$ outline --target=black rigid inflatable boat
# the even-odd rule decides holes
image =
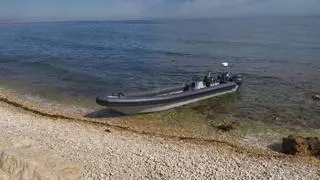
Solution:
[[[224,68],[229,70],[224,70],[213,77],[209,72],[202,81],[196,80],[190,83],[175,87],[154,91],[142,93],[131,94],[115,93],[109,96],[108,95],[104,95],[97,97],[96,101],[99,105],[106,106],[114,110],[121,112],[125,114],[132,114],[152,112],[160,111],[169,109],[181,106],[195,102],[224,94],[231,93],[237,91],[240,87],[243,81],[241,75],[232,75],[228,67],[228,63],[222,63]]]

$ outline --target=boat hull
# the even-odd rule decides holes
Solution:
[[[182,101],[162,103],[157,104],[137,105],[133,106],[127,105],[129,106],[124,105],[116,106],[107,106],[110,108],[116,111],[121,112],[128,115],[141,113],[145,113],[162,111],[178,107],[192,103],[210,98],[230,93],[236,92],[239,88],[239,87],[237,84],[235,87],[229,90],[214,93],[199,97],[192,99]]]

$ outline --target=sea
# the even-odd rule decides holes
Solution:
[[[46,100],[64,103],[66,101],[75,102],[86,107],[90,106],[94,109],[102,108],[95,104],[95,96],[117,92],[135,92],[153,90],[182,84],[189,81],[195,76],[202,76],[208,71],[219,71],[222,62],[229,62],[232,72],[241,74],[245,80],[238,97],[232,100],[233,108],[229,109],[240,118],[258,119],[264,122],[284,126],[292,125],[310,128],[320,128],[320,103],[311,99],[312,93],[320,93],[320,17],[270,17],[268,18],[233,18],[211,19],[165,20],[84,21],[29,23],[0,23],[0,87],[9,87],[24,94],[40,97]]]

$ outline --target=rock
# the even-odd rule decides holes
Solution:
[[[110,129],[105,129],[104,131],[108,133],[112,132],[111,131]]]
[[[309,147],[310,152],[311,150],[311,154],[319,158],[320,158],[320,141],[318,137],[309,137],[305,139],[307,140]]]
[[[225,131],[229,131],[234,129],[234,128],[232,124],[222,124],[224,125],[220,125],[219,124],[218,129]]]
[[[308,149],[309,145],[305,138],[301,137],[302,136],[297,136],[289,135],[288,137],[284,138],[283,139],[282,147],[283,153],[293,155],[309,155],[309,153]]]
[[[314,100],[320,101],[320,94],[314,94],[312,97],[313,101]]]
[[[217,126],[217,128],[223,131],[230,131],[235,129],[236,127],[236,123],[234,122],[228,122],[230,123],[225,123]]]
[[[301,156],[309,155],[313,155],[317,157],[320,157],[320,141],[318,137],[309,137],[305,138],[300,136],[296,136],[290,135],[286,138],[283,138],[282,149],[284,154],[299,155],[303,155]]]

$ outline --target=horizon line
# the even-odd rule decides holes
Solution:
[[[17,24],[38,23],[57,23],[78,22],[110,22],[131,21],[156,21],[167,20],[165,21],[176,20],[204,20],[235,19],[240,19],[261,18],[315,18],[320,17],[320,15],[270,15],[268,16],[248,16],[228,17],[194,17],[190,18],[172,17],[165,17],[141,18],[126,18],[120,19],[122,18],[116,19],[74,19],[64,20],[60,19],[52,20],[30,20],[32,21],[24,20],[21,21],[17,20],[4,20],[6,21],[0,20],[0,24]]]

